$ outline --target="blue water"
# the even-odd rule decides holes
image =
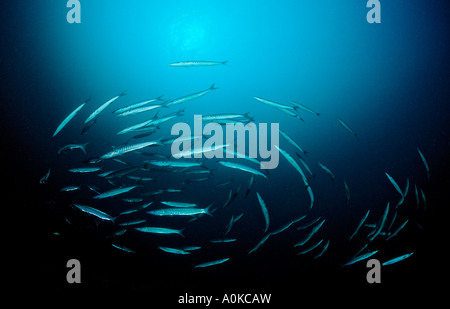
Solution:
[[[382,269],[386,284],[406,283],[418,277],[433,278],[427,268],[439,249],[436,244],[441,234],[439,218],[448,202],[450,141],[449,134],[449,4],[445,1],[382,1],[382,24],[368,24],[365,1],[170,1],[81,1],[81,24],[67,24],[65,3],[46,3],[8,4],[0,12],[3,24],[1,58],[2,131],[5,142],[5,166],[19,216],[10,220],[20,227],[20,258],[32,256],[38,262],[36,273],[48,288],[70,288],[65,280],[66,260],[77,257],[83,266],[84,287],[161,288],[176,287],[176,291],[237,288],[277,290],[295,279],[299,288],[325,282],[367,285],[365,262],[342,268],[365,243],[371,228],[363,227],[353,241],[348,240],[366,211],[371,210],[367,223],[377,224],[388,202],[394,207],[400,197],[386,177],[386,171],[404,188],[409,177],[410,187],[404,203],[399,207],[393,230],[408,219],[407,226],[395,237],[386,242],[386,235],[379,236],[365,251],[380,250],[374,258],[384,261],[411,252],[416,254],[401,263]],[[207,89],[213,82],[218,89],[198,99],[158,111],[160,116],[185,108],[185,115],[162,125],[150,139],[169,136],[172,125],[178,120],[193,125],[193,114],[250,113],[257,123],[277,123],[308,153],[305,159],[315,175],[309,181],[315,197],[314,207],[309,211],[309,198],[298,172],[280,155],[279,167],[270,171],[269,181],[258,176],[248,198],[244,197],[251,174],[219,166],[213,159],[204,161],[214,174],[206,181],[180,185],[183,180],[197,178],[182,172],[141,171],[136,174],[157,179],[122,197],[136,197],[143,193],[164,188],[183,188],[183,192],[143,198],[145,202],[165,200],[195,201],[204,206],[214,203],[215,213],[192,222],[183,218],[156,218],[142,213],[136,216],[148,219],[148,224],[184,229],[185,237],[144,234],[131,229],[122,236],[111,237],[118,227],[96,220],[72,208],[73,203],[89,205],[115,216],[131,206],[118,197],[96,202],[87,184],[105,191],[114,187],[96,174],[78,175],[67,172],[70,168],[84,166],[87,158],[98,157],[129,140],[132,135],[115,135],[121,129],[154,117],[155,111],[119,119],[111,111],[137,101],[164,95],[163,99],[172,99]],[[247,254],[264,236],[265,223],[255,192],[264,197],[270,216],[269,233],[303,215],[307,217],[284,232],[273,236],[256,252]],[[254,100],[254,95],[288,105],[291,99],[320,112],[320,117],[299,110],[303,122]],[[312,229],[296,230],[300,226],[320,217],[326,222],[309,244],[323,240],[322,245],[307,254],[296,256],[300,249],[293,247]],[[128,93],[102,112],[94,126],[84,135],[80,135],[84,121],[97,107],[124,90]],[[227,65],[188,68],[170,67],[170,63],[185,60],[228,61]],[[221,238],[231,217],[242,213],[243,217],[233,227],[229,236],[238,240],[229,244],[210,244],[211,239]],[[202,246],[201,250],[186,256],[176,256],[159,250],[157,246],[180,247],[187,245]],[[89,96],[93,98],[54,139],[52,134],[60,122]],[[86,156],[77,150],[65,155],[57,155],[58,149],[68,143],[88,143]],[[231,259],[222,265],[198,270],[193,265],[226,257]],[[131,153],[120,158],[130,166],[149,159],[141,154]],[[427,200],[426,207],[416,204],[414,185],[423,190]],[[231,191],[236,191],[240,185],[242,189],[229,207],[221,209]],[[105,170],[125,167],[114,160],[97,164]],[[295,157],[295,148],[280,136],[280,146]],[[416,149],[423,151],[430,167],[430,180]],[[81,184],[81,191],[59,192],[61,186]],[[340,117],[358,134],[354,137],[337,122]],[[120,244],[137,252],[132,254],[113,248],[110,243]],[[327,166],[335,176],[334,182],[319,166],[318,161]],[[40,185],[39,180],[50,168],[52,172],[46,185]],[[349,184],[351,198],[347,206],[343,180]],[[135,183],[125,177],[114,180],[118,186]],[[170,146],[148,150],[170,155]],[[320,258],[314,259],[329,239],[329,248]],[[440,264],[435,262],[432,270],[439,270]]]

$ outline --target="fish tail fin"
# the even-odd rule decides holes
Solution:
[[[248,112],[243,115],[251,121],[249,122],[254,122],[255,121],[254,117],[250,116],[249,113],[251,112]]]
[[[125,90],[118,95],[120,96],[125,96],[127,91],[128,90]]]
[[[176,115],[179,116],[183,116],[185,111],[185,110],[184,106],[183,108],[178,111],[177,111]]]
[[[169,104],[171,100],[165,100],[161,105],[162,107],[167,108],[168,108],[168,104]]]
[[[227,65],[228,61],[228,60],[221,62],[223,65]]]
[[[213,83],[210,87],[209,89],[212,90],[220,89],[217,87],[215,87],[215,83]]]
[[[161,101],[166,101],[161,98],[165,95],[161,95],[157,97],[156,100]]]
[[[214,204],[214,202],[212,203],[208,206],[207,206],[205,210],[205,214],[206,214],[212,217],[213,216],[212,213],[211,208]]]
[[[213,168],[215,169],[209,169],[210,173],[211,174],[207,177],[210,178],[212,177],[215,176],[214,171],[217,169]]]
[[[86,153],[86,147],[89,143],[88,141],[87,143],[80,145],[80,149],[82,150],[85,155]]]
[[[156,145],[160,146],[164,146],[163,142],[162,141],[164,137],[165,139],[165,136],[161,136],[161,137],[157,139],[154,141]]]

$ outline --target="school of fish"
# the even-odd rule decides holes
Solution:
[[[315,172],[329,178],[331,183],[342,188],[342,201],[347,208],[351,207],[351,186],[344,180],[337,184],[339,177],[322,161],[313,163],[314,154],[309,154],[291,136],[294,132],[279,131],[282,137],[279,146],[275,146],[281,154],[280,164],[293,169],[298,177],[289,180],[299,185],[294,204],[298,205],[298,215],[285,221],[282,225],[271,223],[271,215],[277,211],[277,205],[266,198],[267,194],[258,184],[270,181],[278,171],[274,170],[269,173],[259,168],[261,162],[257,159],[234,153],[238,158],[213,160],[199,159],[180,159],[185,153],[175,158],[170,155],[170,144],[175,139],[162,129],[164,123],[169,123],[184,115],[184,109],[189,108],[189,102],[217,92],[214,82],[210,87],[177,98],[164,100],[161,96],[125,104],[126,92],[122,92],[98,105],[91,97],[74,108],[56,127],[52,138],[58,137],[59,149],[55,151],[61,161],[71,157],[70,167],[67,171],[54,170],[51,165],[39,182],[43,185],[50,182],[53,174],[66,174],[65,182],[58,183],[59,189],[58,193],[73,201],[67,205],[66,225],[76,224],[75,216],[82,216],[100,230],[107,225],[111,227],[108,239],[113,247],[128,254],[139,254],[139,249],[124,241],[122,235],[134,233],[138,237],[149,237],[160,238],[160,245],[154,249],[170,255],[190,256],[202,250],[209,250],[208,246],[189,235],[188,231],[200,228],[205,221],[220,218],[228,223],[222,227],[223,233],[210,236],[210,244],[229,246],[240,242],[239,235],[233,233],[233,229],[246,220],[253,223],[260,222],[260,237],[245,245],[249,256],[257,255],[268,242],[277,241],[285,234],[292,238],[291,248],[299,255],[318,259],[325,256],[333,246],[333,239],[323,232],[327,224],[327,218],[309,215],[312,207],[322,207],[315,202],[314,183]],[[406,178],[404,190],[395,179],[400,177],[384,172],[392,188],[392,195],[381,213],[377,210],[368,210],[358,214],[351,234],[347,235],[347,241],[361,249],[347,254],[345,260],[335,261],[339,265],[348,266],[367,259],[382,251],[382,244],[399,235],[407,228],[422,228],[417,220],[401,217],[400,208],[413,206],[406,204],[410,181]],[[74,130],[72,122],[86,109],[90,110],[86,119],[81,119],[80,134],[86,135],[95,130],[97,119],[107,113],[112,113],[115,117],[132,119],[132,115],[154,113],[145,120],[122,127],[111,133],[112,137],[126,136],[126,141],[120,145],[110,145],[105,149],[105,141],[92,140],[82,144],[75,143],[81,136],[62,136],[67,126]],[[255,95],[253,99],[272,108],[276,111],[298,119],[303,123],[306,115],[317,118],[321,115],[312,108],[294,101],[282,103]],[[247,113],[233,113],[225,109],[223,114],[203,115],[204,122],[212,121],[222,124],[239,122],[247,123],[255,119]],[[199,199],[184,194],[187,187],[195,187],[199,182],[210,184],[210,192],[215,192],[216,198],[205,202],[201,197],[202,191],[197,192]],[[169,64],[173,67],[201,67],[226,65],[228,61],[182,61]],[[206,268],[225,263],[231,264],[234,256],[217,256],[210,261],[200,260],[191,267]],[[253,193],[260,216],[247,215],[246,208],[236,206],[236,200],[248,201]],[[424,190],[414,183],[414,197],[418,211],[426,211],[426,198]],[[386,265],[397,263],[412,256],[414,252],[398,252],[398,256],[382,262]],[[430,179],[429,165],[422,151],[417,147],[418,155],[417,160],[422,163],[426,177]],[[237,182],[230,176],[227,181],[215,182],[214,178],[236,173],[249,182]],[[174,174],[180,175],[183,180],[174,186],[164,186],[166,179]],[[336,118],[338,123],[354,138],[359,136],[342,118]],[[181,246],[171,246],[169,240],[172,236],[182,238],[185,244]],[[205,153],[208,149],[192,149],[188,154]],[[228,153],[227,144],[215,147]],[[182,105],[181,109],[173,110],[174,105]],[[194,136],[191,140],[202,139],[202,136]],[[151,138],[161,132],[163,137]],[[245,193],[240,192],[242,187],[246,188]]]

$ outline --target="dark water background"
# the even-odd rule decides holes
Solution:
[[[82,284],[77,289],[94,288],[144,289],[177,295],[189,291],[237,291],[275,291],[289,298],[299,290],[367,287],[365,262],[341,268],[363,244],[367,228],[351,243],[347,239],[369,208],[369,223],[377,223],[387,203],[396,204],[399,196],[384,174],[388,172],[404,188],[408,176],[411,186],[404,205],[400,206],[395,227],[406,220],[411,220],[398,236],[388,241],[381,237],[369,246],[380,251],[375,257],[383,261],[414,251],[414,256],[398,264],[382,268],[383,287],[411,286],[418,289],[436,282],[445,266],[443,209],[448,208],[449,172],[449,102],[450,96],[449,19],[450,7],[447,1],[382,1],[382,24],[368,24],[365,17],[368,10],[364,1],[226,1],[166,1],[82,2],[82,24],[67,24],[65,3],[19,1],[1,6],[2,36],[0,65],[4,180],[10,182],[4,195],[5,209],[13,209],[14,215],[4,215],[9,232],[6,236],[13,246],[5,251],[13,258],[13,286],[62,290],[73,289],[65,280],[67,259],[78,258],[82,265]],[[155,224],[185,229],[185,239],[129,231],[117,242],[135,250],[137,254],[129,254],[113,248],[109,236],[116,229],[103,222],[98,223],[70,207],[72,203],[87,204],[117,216],[127,206],[118,198],[95,202],[85,184],[95,185],[105,191],[113,187],[95,175],[76,175],[66,172],[70,168],[82,166],[87,157],[99,156],[128,140],[129,136],[116,134],[119,130],[152,117],[154,112],[118,119],[110,111],[137,101],[162,95],[166,100],[206,89],[214,82],[218,89],[201,98],[160,112],[166,114],[185,106],[185,115],[175,120],[193,124],[193,114],[250,113],[257,122],[275,122],[309,153],[306,160],[316,176],[310,180],[316,201],[312,210],[308,209],[309,199],[298,174],[281,155],[279,167],[272,171],[269,182],[258,176],[248,199],[244,198],[250,174],[221,167],[213,160],[204,163],[215,171],[210,180],[186,185],[182,194],[173,195],[175,200],[224,205],[230,191],[242,186],[241,192],[229,207],[191,223],[179,218],[157,219],[145,216]],[[327,221],[313,240],[330,240],[329,250],[319,259],[312,258],[320,249],[300,257],[294,245],[308,233],[291,229],[272,237],[256,253],[248,254],[264,235],[264,221],[255,191],[263,196],[270,214],[269,233],[301,215],[307,215],[305,222],[321,217]],[[254,100],[254,95],[287,104],[292,99],[321,112],[319,117],[302,112],[303,122]],[[181,173],[141,172],[156,177],[158,182],[146,185],[142,191],[174,187],[188,177]],[[84,119],[100,105],[124,90],[128,93],[101,114],[97,122],[86,135],[80,135]],[[228,60],[228,65],[202,68],[174,68],[168,64],[180,60]],[[229,244],[210,244],[209,240],[221,237],[231,216],[244,213],[229,235],[239,241]],[[53,139],[52,135],[59,122],[89,96],[91,100],[71,122]],[[184,245],[198,245],[204,248],[187,256],[176,256],[158,250],[157,246],[178,247]],[[85,157],[80,151],[58,156],[57,150],[66,144],[90,142]],[[193,265],[229,256],[228,263],[211,268],[193,269]],[[427,208],[416,207],[414,185],[422,188],[427,198]],[[148,158],[138,154],[128,154],[121,159],[132,165]],[[169,135],[173,121],[162,125],[152,139]],[[81,192],[59,193],[61,186],[81,183]],[[432,171],[430,181],[417,151],[418,146],[424,154]],[[358,134],[357,139],[338,124],[337,117],[344,119]],[[295,149],[280,136],[280,147],[294,155]],[[50,167],[52,171],[47,185],[39,185],[39,180]],[[350,205],[345,204],[344,180],[348,183],[351,193]],[[333,183],[317,162],[330,168],[336,177]],[[104,170],[121,167],[119,163],[105,162]],[[222,187],[215,186],[231,179],[232,184]],[[169,155],[170,147],[160,151]]]

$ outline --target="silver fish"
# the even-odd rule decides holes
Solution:
[[[205,116],[202,116],[202,121],[208,122],[209,121],[225,120],[238,119],[245,120],[243,119],[250,121],[254,121],[254,119],[248,115],[249,113],[250,112],[243,114],[217,114]]]
[[[270,106],[274,107],[278,109],[284,109],[293,111],[296,110],[296,107],[294,107],[286,105],[273,101],[257,97],[254,97],[254,99],[263,103]]]
[[[119,114],[135,109],[143,106],[156,101],[164,101],[160,98],[163,96],[159,96],[159,97],[147,100],[142,101],[126,106],[113,111],[114,114]]]
[[[85,120],[85,124],[92,120],[98,115],[112,103],[120,97],[126,95],[125,91],[120,94],[112,98],[103,104],[99,107]]]
[[[325,244],[322,250],[315,256],[314,255],[314,259],[316,259],[322,256],[327,250],[329,246],[330,242],[330,240],[328,240]]]
[[[313,192],[304,173],[296,161],[287,152],[276,145],[274,145],[287,160],[300,174],[310,197],[310,210],[313,206],[314,202],[314,197]]]
[[[163,106],[167,107],[173,105],[183,103],[191,100],[196,99],[207,94],[208,93],[219,88],[216,88],[214,82],[208,89],[198,92],[188,95],[178,98],[166,101],[163,105]]]
[[[387,173],[385,173],[385,174],[394,187],[401,196],[403,197],[403,193],[399,186],[393,178]]]
[[[254,252],[260,248],[268,239],[268,238],[273,234],[269,233],[265,235],[257,245],[248,252],[248,254],[250,254]]]
[[[208,206],[208,208],[201,209],[197,208],[170,208],[158,209],[146,212],[150,214],[158,216],[193,216],[205,214],[211,215]]]
[[[61,187],[60,192],[67,192],[76,191],[80,189],[80,186],[66,186],[62,188]]]
[[[217,260],[216,260],[200,264],[194,266],[194,268],[202,268],[211,266],[221,264],[229,260],[231,258],[225,258]]]
[[[320,245],[323,241],[323,239],[321,239],[321,240],[308,248],[303,250],[296,254],[298,255],[301,255],[307,253],[311,251]]]
[[[280,233],[286,230],[291,226],[296,223],[302,220],[307,216],[305,215],[300,217],[296,219],[295,219],[279,229],[274,232],[270,233],[273,235],[279,234]]]
[[[190,252],[180,249],[165,247],[163,247],[159,246],[158,248],[163,251],[166,252],[174,254],[185,255],[191,254],[190,253]]]
[[[218,163],[226,167],[227,167],[240,170],[251,173],[257,175],[261,176],[267,179],[267,176],[263,173],[255,169],[241,164],[225,161],[218,161]]]
[[[225,64],[229,61],[221,61],[223,62],[217,61],[182,61],[178,62],[175,62],[170,64],[170,66],[179,67],[195,67],[204,66],[208,66],[227,65]]]
[[[66,117],[60,124],[55,131],[53,135],[53,137],[57,135],[67,124],[84,106],[90,99],[90,98],[83,103],[79,106]]]
[[[71,144],[64,146],[58,150],[58,154],[65,153],[76,149],[80,149],[85,155],[86,153],[86,147],[89,142],[88,143],[82,144]]]
[[[289,143],[299,150],[302,154],[305,154],[308,153],[304,151],[290,136],[285,132],[280,129],[279,132]]]
[[[166,160],[162,161],[154,160],[150,160],[152,161],[147,161],[147,163],[153,165],[161,167],[181,168],[201,167],[203,166],[203,162],[192,162],[184,161],[186,162],[180,161],[170,161]]]
[[[347,207],[349,205],[350,197],[350,191],[346,181],[344,179],[344,186],[346,197],[346,203]]]
[[[256,192],[258,200],[262,210],[264,216],[265,222],[266,223],[264,233],[266,232],[269,226],[269,216],[267,208],[265,203],[261,196],[260,196],[258,192]]]
[[[103,220],[108,221],[114,222],[114,218],[111,216],[97,209],[93,208],[92,207],[78,204],[73,204],[73,206],[77,208],[86,213],[90,214]]]
[[[148,147],[154,145],[162,145],[160,141],[158,140],[156,141],[152,141],[135,144],[131,145],[127,145],[120,147],[118,147],[107,153],[101,156],[100,159],[108,159],[125,154],[126,153],[142,149],[143,148]]]
[[[132,250],[125,246],[116,244],[110,244],[114,247],[120,250],[130,253],[134,253],[136,252]]]
[[[348,126],[342,119],[338,118],[338,121],[345,129],[356,137],[357,135],[357,133]]]
[[[388,240],[397,235],[404,227],[408,222],[410,220],[407,220],[402,224],[393,232],[385,239]]]
[[[352,265],[353,264],[360,261],[367,259],[372,256],[378,252],[378,250],[374,250],[374,251],[369,252],[365,254],[358,256],[350,260],[350,261],[343,265],[344,266]]]
[[[329,168],[328,168],[324,165],[322,163],[318,162],[319,166],[327,173],[330,175],[331,179],[332,183],[333,182],[335,177],[334,176],[334,175]]]
[[[126,193],[137,187],[138,186],[128,186],[130,187],[119,188],[113,189],[97,195],[92,198],[94,199],[100,199],[112,197],[122,194]]]
[[[357,233],[363,225],[368,216],[370,212],[370,210],[368,210],[364,217],[362,219],[354,232],[349,238],[350,241]]]
[[[294,247],[301,246],[302,246],[311,239],[314,234],[321,228],[325,221],[325,219],[323,219],[320,223],[313,227],[310,232],[307,236],[306,238],[294,245]]]
[[[157,104],[159,105],[155,105],[145,106],[141,107],[125,111],[121,113],[115,114],[119,117],[123,117],[126,116],[133,115],[145,112],[150,111],[154,109],[158,108],[162,106],[161,104]]]
[[[384,226],[389,210],[389,201],[385,210],[379,223],[376,228],[373,232],[369,234],[368,239],[369,237],[369,241],[373,241],[375,237],[379,235],[381,231]]]
[[[299,103],[292,101],[290,101],[290,103],[310,113],[315,115],[320,116],[320,113],[317,112]]]
[[[427,172],[427,176],[429,180],[430,178],[430,172],[428,164],[424,156],[421,151],[420,151],[418,147],[417,150],[423,162]]]
[[[390,265],[406,259],[407,258],[408,258],[414,254],[414,252],[412,252],[407,254],[406,254],[395,258],[390,260],[383,263],[382,262],[382,266]]]
[[[51,169],[49,169],[45,175],[40,179],[39,183],[41,184],[45,184],[47,181],[50,175],[51,171]]]
[[[69,169],[69,172],[76,173],[89,173],[99,171],[102,169],[99,167],[84,167],[82,168],[75,168]]]
[[[162,234],[177,234],[184,237],[183,233],[182,235],[182,230],[178,230],[174,229],[159,227],[135,227],[134,229],[139,231],[147,233]]]
[[[197,207],[197,204],[195,203],[175,202],[177,201],[161,201],[160,203],[170,207],[184,208]]]

